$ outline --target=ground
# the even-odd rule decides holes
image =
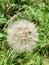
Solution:
[[[11,1],[7,0],[9,1],[5,0],[0,0],[0,65],[49,65],[49,0],[9,0]],[[35,47],[34,48],[31,52],[27,52],[21,53],[15,51],[8,45],[7,38],[7,27],[11,20],[11,16],[12,18],[12,22],[14,18],[15,21],[22,19],[26,19],[36,24],[36,25],[38,29],[39,37],[39,41],[37,42],[37,46]],[[16,14],[16,18],[15,16]]]

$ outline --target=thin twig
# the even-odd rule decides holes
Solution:
[[[15,49],[13,49],[11,53],[9,55],[7,59],[5,59],[5,62],[10,58]]]
[[[8,24],[16,18],[16,16],[20,15],[20,13],[16,14],[12,17],[11,18],[6,24],[3,29],[5,29]]]

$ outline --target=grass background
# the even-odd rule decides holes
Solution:
[[[0,0],[0,65],[49,65],[49,0]],[[13,49],[9,47],[6,36],[7,36],[7,32],[6,34],[7,30],[7,24],[11,23],[7,21],[11,20],[11,16],[12,18],[12,19],[16,21],[22,19],[26,19],[30,21],[35,23],[37,25],[39,36],[39,40],[36,47],[31,51],[33,52],[19,53],[15,51],[13,51]],[[15,16],[16,14],[16,18]]]

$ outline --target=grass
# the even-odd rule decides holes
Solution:
[[[37,0],[39,1],[35,0],[19,0],[21,1],[17,0],[18,1],[14,0],[15,1],[12,0],[9,1],[9,0],[8,1],[4,0],[5,1],[1,0],[0,1],[0,9],[1,7],[0,12],[0,65],[49,65],[49,0]],[[15,51],[13,51],[13,49],[9,47],[7,40],[6,36],[7,38],[7,32],[6,34],[7,30],[7,23],[8,23],[9,25],[10,21],[9,24],[8,22],[10,20],[11,21],[11,17],[16,21],[22,19],[26,19],[30,21],[35,23],[37,25],[39,36],[39,40],[36,47],[31,51],[33,52],[19,53]],[[12,6],[12,4],[15,4],[15,6]],[[14,19],[15,14],[16,16]],[[6,26],[4,29],[5,24]],[[20,15],[17,15],[18,14]]]

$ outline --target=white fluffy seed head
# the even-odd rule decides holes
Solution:
[[[37,41],[38,41],[38,34],[37,29],[34,23],[32,23],[26,20],[20,20],[18,21],[17,21],[8,25],[7,34],[8,34],[7,39],[9,45],[14,49],[19,52],[23,52],[30,51],[34,48],[32,47],[35,46]]]

